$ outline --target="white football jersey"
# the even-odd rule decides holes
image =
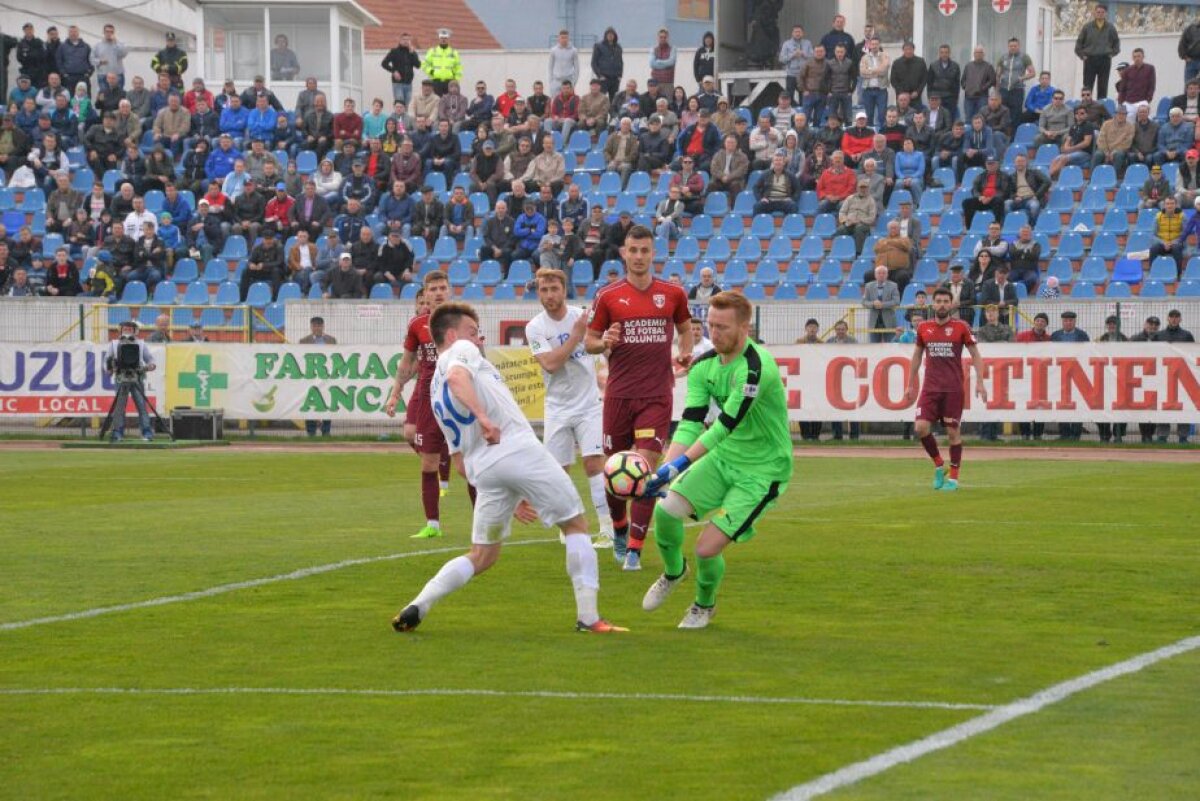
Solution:
[[[554,373],[542,372],[545,386],[545,414],[546,418],[565,419],[587,414],[599,413],[601,402],[597,381],[595,357],[587,353],[581,341],[564,365]],[[553,320],[545,310],[526,325],[526,337],[532,352],[535,356],[550,352],[568,340],[576,321],[587,312],[578,307],[567,306],[567,312],[562,320]]]
[[[439,355],[431,383],[430,400],[431,406],[451,453],[462,452],[468,479],[474,484],[482,471],[500,459],[529,447],[542,447],[540,443],[497,369],[485,358],[476,345],[466,340],[459,340]],[[468,410],[452,394],[446,379],[453,368],[462,368],[470,374],[478,398],[490,420],[501,429],[500,443],[488,445],[474,413]]]

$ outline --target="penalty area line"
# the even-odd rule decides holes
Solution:
[[[287,573],[219,585],[191,592],[148,599],[140,601],[92,608],[76,612],[4,623],[0,623],[0,632],[18,630],[43,625],[87,619],[117,613],[199,600],[237,591],[259,587],[281,582],[299,580],[351,567],[429,555],[461,552],[468,546],[458,545],[448,547],[395,553],[371,557],[356,558],[298,569]],[[505,543],[505,547],[511,547],[559,542],[557,538],[540,538]]]
[[[1009,722],[1034,713],[1111,680],[1140,671],[1159,662],[1200,649],[1200,636],[1194,636],[1057,684],[1014,702],[996,707],[984,714],[921,739],[888,750],[866,760],[854,763],[773,796],[769,801],[807,801],[854,784],[929,754],[952,747],[964,741],[997,728]]]
[[[797,705],[974,711],[996,709],[993,705],[928,701],[904,701],[835,699],[730,695],[699,695],[656,693],[583,692],[540,690],[505,690],[466,688],[380,689],[352,688],[216,687],[212,688],[121,688],[115,687],[67,688],[0,688],[0,696],[110,695],[115,696],[207,696],[238,695],[383,697],[388,698],[423,697],[497,697],[580,700],[657,701],[773,705]]]

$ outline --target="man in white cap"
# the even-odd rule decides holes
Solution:
[[[421,68],[432,80],[435,93],[439,96],[446,94],[451,80],[461,81],[463,76],[463,69],[460,55],[457,50],[450,46],[451,30],[446,28],[440,28],[438,32],[438,43],[428,50],[422,63]]]

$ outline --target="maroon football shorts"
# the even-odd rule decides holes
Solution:
[[[603,423],[604,447],[606,455],[635,448],[661,453],[665,450],[669,433],[673,401],[672,394],[646,398],[606,398],[603,407]]]
[[[927,392],[923,390],[919,396],[916,408],[916,420],[923,420],[933,423],[941,422],[948,427],[959,427],[964,405],[964,396],[962,392]]]

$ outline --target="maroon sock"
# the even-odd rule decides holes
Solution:
[[[950,446],[950,478],[957,480],[962,457],[963,447],[961,444]]]
[[[476,489],[474,485],[468,482],[467,485],[467,490],[470,502],[473,509],[476,502]]]
[[[928,434],[921,438],[921,443],[926,451],[934,462],[935,466],[940,467],[944,464],[936,439],[933,434]]]
[[[626,500],[615,496],[610,493],[606,493],[606,497],[610,516],[615,525],[622,524],[626,521],[627,513]]]
[[[653,514],[656,498],[637,498],[632,503],[630,511],[629,549],[638,551],[642,549],[650,521]]]
[[[444,452],[442,453],[438,471],[440,480],[444,482],[448,481],[450,477],[451,461],[448,452]]]
[[[423,505],[427,520],[439,520],[439,507],[440,485],[437,471],[421,472],[421,489]]]

